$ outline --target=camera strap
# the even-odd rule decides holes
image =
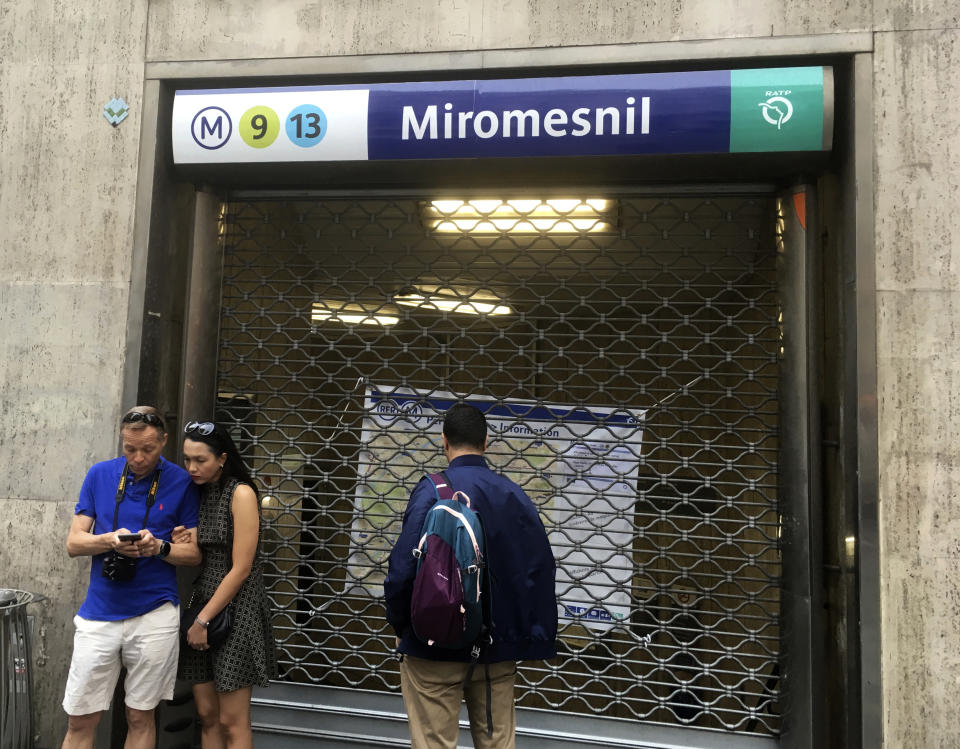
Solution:
[[[156,499],[160,479],[161,469],[159,464],[153,476],[146,503],[146,508],[142,528],[146,529],[150,511]],[[113,531],[116,531],[117,527],[119,509],[120,505],[124,499],[129,467],[125,466],[118,484],[115,500],[115,510],[113,520]]]

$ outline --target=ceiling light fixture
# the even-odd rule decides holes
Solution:
[[[550,234],[615,233],[617,202],[600,198],[574,199],[437,200],[422,204],[423,222],[430,230],[443,234]]]
[[[508,315],[513,313],[513,309],[508,306],[499,304],[497,300],[480,300],[473,296],[465,298],[448,295],[422,292],[418,290],[402,293],[393,297],[393,301],[399,305],[439,311],[486,316]]]
[[[312,323],[335,322],[356,325],[376,325],[387,327],[398,324],[400,317],[382,313],[382,305],[370,306],[336,300],[324,300],[312,303],[311,319]]]

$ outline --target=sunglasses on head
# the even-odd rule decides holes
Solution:
[[[126,424],[131,423],[143,422],[149,425],[164,429],[164,423],[160,417],[153,413],[130,412],[122,418],[122,423]]]
[[[203,422],[191,421],[186,424],[184,428],[184,433],[187,434],[196,433],[202,436],[208,436],[213,433],[215,426],[213,422]]]

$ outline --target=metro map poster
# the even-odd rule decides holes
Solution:
[[[491,467],[519,484],[539,509],[557,560],[557,599],[561,619],[576,619],[592,629],[608,629],[630,615],[629,589],[634,569],[630,553],[633,530],[631,519],[636,492],[644,419],[644,411],[599,407],[581,408],[519,400],[502,401],[472,396],[465,401],[485,412],[490,440],[485,456]],[[405,505],[414,486],[426,474],[445,469],[441,437],[443,414],[461,398],[452,393],[372,386],[365,390],[360,458],[345,593],[381,597],[387,558],[399,531]]]

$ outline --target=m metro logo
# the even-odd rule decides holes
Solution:
[[[210,150],[219,149],[228,141],[232,133],[232,122],[226,111],[218,106],[209,106],[199,111],[194,117],[191,126],[191,134],[196,144],[205,149]]]

